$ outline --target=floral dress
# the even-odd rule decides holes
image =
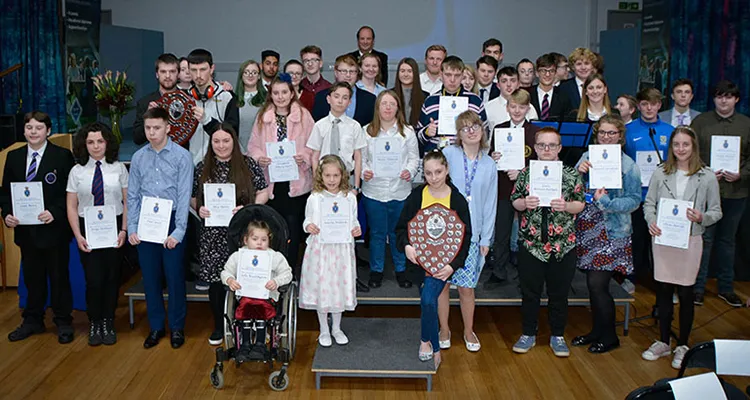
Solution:
[[[632,274],[633,269],[631,236],[620,238],[609,238],[606,230],[604,214],[596,205],[586,204],[585,208],[577,217],[577,244],[576,248],[577,258],[577,267],[582,270],[603,271],[614,271],[626,275]]]
[[[553,255],[559,262],[571,250],[576,246],[576,216],[567,212],[556,212],[550,207],[538,207],[533,210],[525,210],[520,213],[519,230],[519,241],[533,256],[542,261],[547,262]],[[575,168],[565,165],[562,172],[562,197],[567,201],[584,201],[584,194],[582,180]],[[529,168],[527,167],[519,173],[510,201],[529,196]]]

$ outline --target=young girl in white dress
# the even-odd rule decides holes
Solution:
[[[307,240],[307,247],[304,255],[302,267],[299,304],[300,308],[317,310],[320,327],[320,334],[318,341],[322,347],[332,346],[332,335],[338,345],[348,344],[348,339],[341,329],[341,319],[343,311],[353,311],[356,306],[356,265],[354,239],[362,233],[357,218],[357,202],[355,193],[351,190],[346,168],[342,160],[337,155],[327,155],[322,158],[313,178],[313,190],[307,201],[303,229],[310,234]],[[348,213],[351,230],[347,243],[330,244],[321,242],[321,219],[323,214],[336,213]],[[328,316],[330,312],[332,319],[332,326],[329,331]]]

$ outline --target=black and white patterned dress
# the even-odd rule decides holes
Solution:
[[[200,228],[199,247],[199,256],[201,267],[198,275],[201,280],[208,283],[216,283],[221,281],[220,274],[230,255],[227,240],[227,227],[207,227],[202,224]],[[253,176],[253,183],[256,192],[265,189],[267,185],[262,170],[254,159],[244,156],[246,163]],[[205,183],[229,183],[230,165],[229,161],[222,161],[216,160],[216,167],[214,176]],[[204,164],[202,160],[195,168],[192,197],[197,197]],[[254,203],[254,195],[252,199],[237,199],[237,204],[247,205]]]

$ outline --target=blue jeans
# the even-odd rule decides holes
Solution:
[[[162,330],[165,326],[165,309],[162,288],[162,279],[166,277],[168,296],[168,312],[170,331],[184,330],[186,311],[186,291],[184,261],[184,255],[185,245],[183,241],[170,251],[161,244],[142,242],[137,246],[139,260],[143,278],[149,324],[151,330]],[[174,213],[170,222],[169,232],[174,231]]]
[[[382,273],[384,269],[386,244],[386,237],[390,245],[391,253],[396,272],[405,272],[405,253],[397,247],[396,241],[395,226],[400,216],[405,201],[394,200],[386,202],[382,202],[368,198],[363,195],[362,200],[366,214],[370,232],[370,267],[372,272]]]
[[[741,218],[745,209],[745,199],[727,199],[721,198],[721,205],[723,216],[717,223],[705,229],[703,236],[703,251],[699,270],[694,289],[695,293],[704,293],[709,267],[712,257],[712,247],[716,261],[718,288],[719,293],[729,293],[733,292],[735,249],[735,241]]]
[[[424,283],[421,292],[421,341],[426,342],[431,342],[433,352],[440,352],[439,341],[438,301],[439,296],[447,282],[436,279],[430,276],[425,276]]]
[[[521,217],[515,217],[513,220],[512,224],[511,233],[510,246],[511,252],[518,252],[519,250],[518,240],[519,226],[519,218]]]

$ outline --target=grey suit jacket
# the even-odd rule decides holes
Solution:
[[[659,118],[664,122],[671,125],[673,108],[663,111],[658,114]],[[689,108],[689,113],[691,121],[695,120],[695,118],[701,113],[691,108],[690,110]]]

